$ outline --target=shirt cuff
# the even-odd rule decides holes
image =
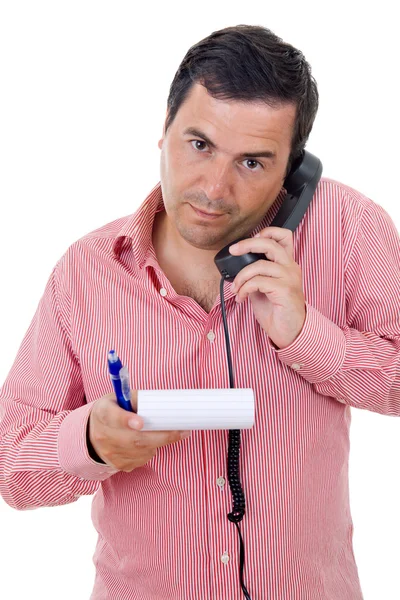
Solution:
[[[89,455],[86,443],[86,433],[87,423],[94,404],[88,403],[83,406],[73,410],[65,417],[60,426],[58,437],[58,456],[61,469],[84,480],[93,480],[102,481],[119,472],[119,470],[106,464],[101,464],[94,461]]]
[[[321,382],[330,379],[340,370],[345,358],[346,348],[346,339],[343,330],[312,306],[306,302],[306,316],[302,330],[296,339],[287,347],[279,349],[271,343],[271,347],[275,351],[282,363],[297,371],[302,376],[311,383]]]

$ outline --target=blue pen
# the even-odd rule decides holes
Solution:
[[[108,364],[110,376],[114,389],[118,404],[122,408],[128,411],[134,412],[130,401],[131,395],[128,370],[126,366],[123,367],[121,362],[115,350],[110,350],[108,354]]]

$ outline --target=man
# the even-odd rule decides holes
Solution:
[[[286,194],[282,185],[294,159],[303,151],[318,108],[318,90],[303,55],[265,28],[241,25],[215,32],[188,50],[171,86],[161,148],[161,180],[134,214],[110,223],[75,242],[54,267],[36,312],[1,391],[0,464],[1,493],[10,506],[22,509],[66,504],[94,491],[92,518],[99,535],[94,560],[97,572],[91,600],[242,599],[246,587],[252,600],[363,599],[352,547],[353,525],[349,507],[348,474],[350,406],[388,415],[400,416],[399,355],[400,239],[392,220],[380,206],[346,185],[323,177],[308,210],[296,231],[269,227]],[[119,407],[111,389],[106,360],[108,350],[114,347],[129,371],[135,409],[138,390],[228,388],[229,383],[219,290],[220,276],[213,259],[218,251],[239,237],[245,238],[232,253],[261,252],[268,258],[246,266],[224,290],[236,386],[255,390],[255,425],[241,434],[241,479],[246,499],[246,512],[240,526],[245,550],[244,583],[240,581],[239,548],[237,528],[226,517],[233,503],[226,472],[227,430],[180,432],[141,431],[142,418]]]

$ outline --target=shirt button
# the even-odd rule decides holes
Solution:
[[[167,290],[165,288],[161,288],[160,290],[160,294],[163,296],[166,296],[167,294]]]
[[[293,363],[291,366],[293,369],[298,370],[304,366],[304,364],[298,363]]]
[[[222,554],[221,559],[221,561],[223,564],[227,564],[228,563],[230,559],[229,555],[227,551],[226,551]]]
[[[217,479],[217,484],[221,489],[221,491],[224,487],[226,482],[224,478],[224,476],[223,478],[222,476]]]
[[[215,335],[213,331],[209,331],[209,333],[207,335],[208,340],[212,342],[214,341],[215,337]]]

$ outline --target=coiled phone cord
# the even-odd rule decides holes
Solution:
[[[244,545],[238,522],[242,521],[245,511],[245,498],[243,490],[241,486],[239,468],[240,446],[240,430],[229,430],[229,439],[227,465],[228,479],[233,499],[233,510],[227,516],[229,521],[233,522],[236,526],[238,531],[240,543],[240,569],[239,574],[240,584],[246,600],[252,600],[244,584],[243,578],[244,562],[245,558]],[[234,381],[229,337],[226,316],[224,297],[224,277],[221,277],[220,288],[221,307],[225,337],[228,363],[230,388],[234,388]]]

